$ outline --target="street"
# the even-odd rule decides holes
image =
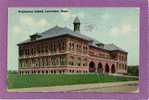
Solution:
[[[111,92],[109,93],[113,92],[126,93],[135,93],[139,92],[138,85],[138,81],[130,81],[126,82],[117,82],[101,83],[97,83],[87,84],[73,85],[61,86],[45,87],[35,87],[29,88],[13,89],[8,89],[9,92],[100,92],[98,93],[107,92]]]

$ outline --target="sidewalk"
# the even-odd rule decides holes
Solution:
[[[68,92],[75,91],[84,90],[91,89],[102,88],[106,87],[105,88],[109,87],[113,87],[116,86],[114,87],[125,85],[138,84],[138,81],[128,81],[126,82],[115,82],[101,83],[84,84],[76,85],[59,86],[49,87],[36,87],[28,88],[14,89],[10,89],[7,91],[12,92]]]

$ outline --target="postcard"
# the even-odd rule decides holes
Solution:
[[[148,99],[148,74],[147,53],[148,49],[147,42],[147,2],[143,1],[137,2],[133,1],[115,1],[113,0],[109,2],[101,1],[97,2],[96,0],[90,1],[82,1],[78,0],[74,4],[74,0],[70,0],[70,2],[55,0],[57,1],[21,1],[16,0],[12,1],[2,1],[1,7],[3,12],[0,16],[1,32],[1,56],[0,81],[2,84],[0,87],[1,90],[0,95],[1,98],[44,99],[105,99],[131,100],[133,99],[137,100]]]

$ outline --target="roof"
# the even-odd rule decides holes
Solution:
[[[66,27],[63,28],[63,27],[56,26],[48,30],[41,33],[37,33],[35,34],[41,36],[39,38],[35,38],[37,39],[33,41],[37,41],[49,38],[58,37],[66,35],[68,35],[82,39],[87,41],[91,41],[93,39],[89,37],[80,33],[81,32],[75,32],[70,29]],[[30,40],[32,39],[27,39],[29,40],[25,40],[24,42],[18,44],[18,45],[21,44],[32,42],[34,42]],[[35,35],[34,33],[33,35]]]
[[[78,17],[76,17],[73,23],[80,23],[80,21]]]
[[[103,50],[112,51],[121,51],[127,53],[126,51],[117,46],[113,44],[103,44],[103,43],[96,40],[92,38],[87,36],[80,33],[79,31],[75,32],[70,29],[66,27],[62,27],[56,26],[52,28],[47,30],[48,31],[45,31],[41,33],[36,33],[30,36],[32,38],[32,37],[37,39],[29,39],[28,39],[23,42],[18,44],[18,45],[27,43],[31,43],[32,42],[41,40],[51,38],[63,36],[67,35],[75,37],[88,41],[90,46],[92,46]],[[75,21],[77,22],[79,21],[78,17],[76,17]]]
[[[120,51],[128,53],[126,51],[119,47],[114,44],[106,44],[104,45],[104,49],[105,49],[109,51]]]

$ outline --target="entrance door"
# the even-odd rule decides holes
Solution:
[[[89,72],[91,72],[92,73],[96,71],[95,64],[94,62],[90,62],[89,67]]]
[[[109,65],[107,63],[105,66],[105,72],[108,73],[109,73]]]
[[[103,68],[101,63],[98,64],[97,72],[99,73],[103,73]]]
[[[114,63],[111,67],[111,73],[115,73],[115,66]]]

